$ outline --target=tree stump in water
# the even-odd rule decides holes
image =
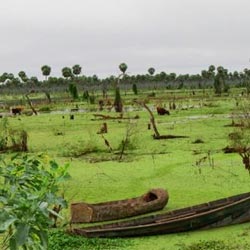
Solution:
[[[97,134],[101,134],[108,133],[107,123],[105,122],[104,122],[101,127],[99,131],[98,130]]]

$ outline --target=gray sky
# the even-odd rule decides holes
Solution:
[[[41,74],[40,69],[42,65],[47,64],[52,67],[52,75],[59,76],[63,67],[78,64],[82,66],[83,74],[90,75],[96,74],[102,77],[118,73],[118,65],[123,62],[127,63],[129,74],[145,73],[150,66],[155,67],[156,72],[199,73],[211,64],[224,66],[231,70],[241,70],[246,67],[250,67],[250,34],[249,30],[250,22],[250,0],[129,0],[10,0],[6,1],[1,0],[0,10],[0,74],[4,72],[12,72],[16,74],[21,70],[27,71],[28,76],[36,75],[40,78]]]

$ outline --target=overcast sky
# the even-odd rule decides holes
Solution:
[[[250,56],[250,0],[244,0],[94,0],[1,0],[0,10],[0,75],[4,72],[12,72],[16,74],[21,70],[26,71],[29,77],[35,75],[41,77],[40,67],[45,64],[52,66],[52,75],[59,76],[63,67],[78,64],[82,66],[83,74],[88,75],[96,74],[101,77],[118,74],[118,65],[124,61],[128,66],[128,73],[134,74],[139,73],[145,73],[150,66],[154,67],[156,72],[199,73],[211,64],[224,66],[230,70],[241,70],[250,66],[249,60]]]

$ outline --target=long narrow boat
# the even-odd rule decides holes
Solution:
[[[144,214],[155,211],[161,210],[167,204],[169,197],[167,191],[164,189],[159,188],[157,189],[153,189],[143,195],[139,197],[129,199],[92,204],[82,202],[76,203],[71,203],[71,223],[76,223],[97,222],[113,220]]]
[[[87,237],[125,237],[140,236],[175,233],[199,229],[208,229],[223,226],[247,222],[250,221],[250,193],[245,193],[243,194],[237,195],[230,197],[213,201],[190,207],[188,207],[160,214],[156,214],[151,216],[147,216],[136,219],[132,219],[121,222],[83,228],[78,228],[72,229],[73,233]]]

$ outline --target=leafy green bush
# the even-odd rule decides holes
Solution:
[[[56,206],[66,207],[66,202],[62,197],[58,196],[59,186],[61,182],[69,178],[67,171],[68,165],[60,166],[54,161],[47,161],[45,157],[39,156],[34,157],[25,155],[16,155],[8,161],[1,160],[0,165],[0,234],[3,234],[4,239],[3,244],[1,249],[6,249],[14,250],[21,249],[30,250],[47,249],[47,243],[48,239],[47,235],[50,225],[52,225],[51,215],[56,216],[60,216],[51,207]]]
[[[11,128],[9,131],[9,138],[8,138],[11,143],[9,149],[15,152],[27,152],[28,150],[28,135],[26,131],[22,129],[12,130]]]
[[[89,93],[86,89],[83,93],[82,100],[84,100],[88,101],[89,99]]]
[[[137,95],[138,95],[138,91],[137,86],[135,83],[133,83],[132,88],[134,94]]]
[[[73,99],[78,99],[79,95],[78,97],[78,93],[77,86],[75,84],[71,83],[69,85],[69,91]]]
[[[91,104],[95,104],[95,101],[96,99],[94,95],[90,95],[92,96],[89,96],[89,103]]]
[[[28,150],[28,135],[26,131],[20,128],[18,129],[12,129],[10,126],[7,118],[5,118],[1,121],[0,126],[0,151],[8,151],[8,150],[16,152],[27,152]]]

